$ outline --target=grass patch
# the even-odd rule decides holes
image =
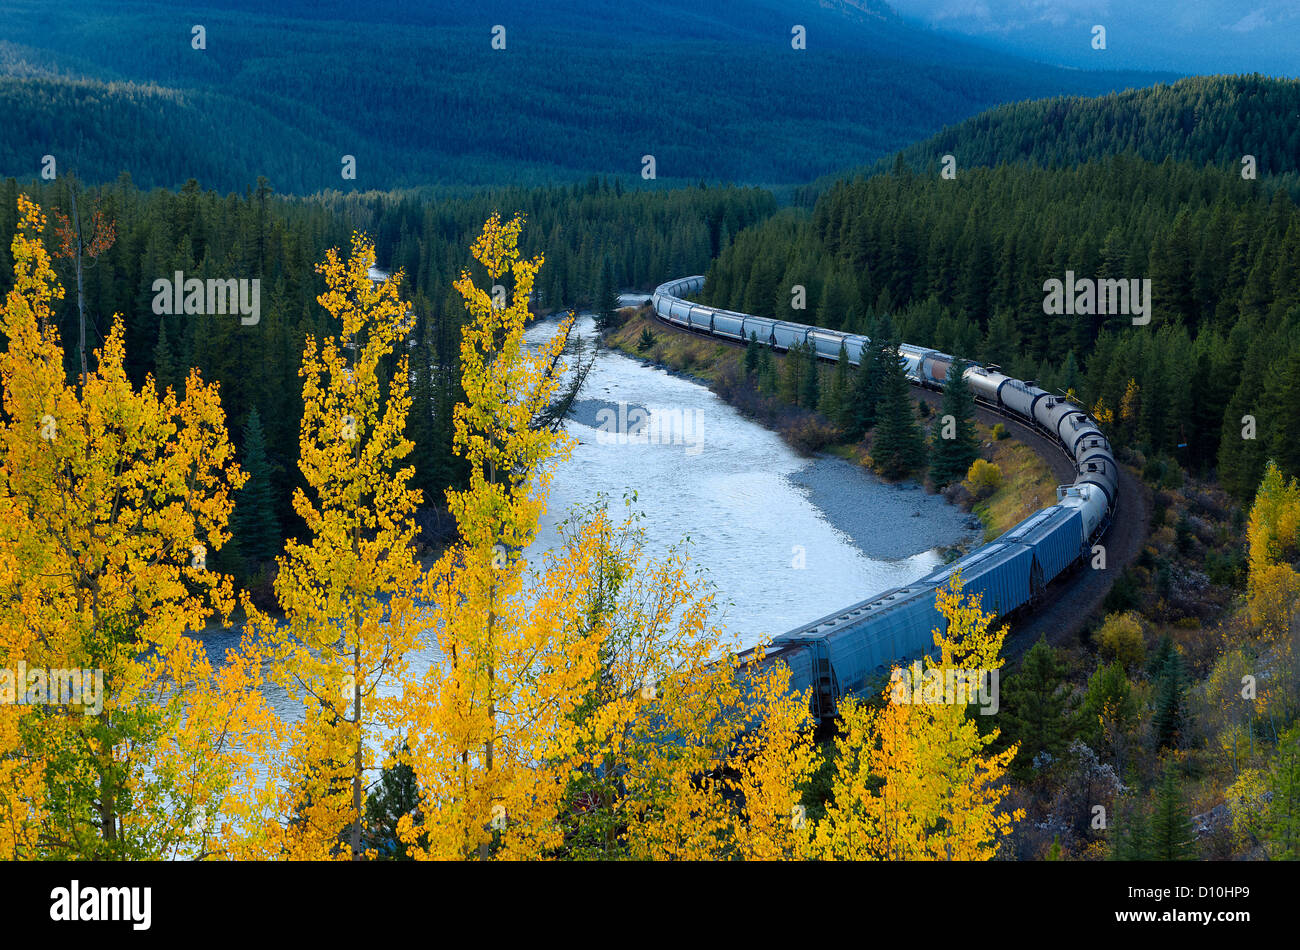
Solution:
[[[992,540],[1035,512],[1054,503],[1056,499],[1057,480],[1046,462],[1030,447],[1013,439],[994,440],[988,427],[981,425],[977,429],[987,446],[984,456],[994,462],[1004,474],[1001,485],[989,498],[975,505],[973,510],[985,527],[985,540]]]

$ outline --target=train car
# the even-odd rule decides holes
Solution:
[[[1004,616],[1029,602],[1033,595],[1032,574],[1034,555],[1033,547],[997,540],[983,546],[922,578],[921,582],[938,588],[948,584],[956,573],[961,572],[962,591],[964,598],[979,595],[981,610]]]
[[[714,309],[700,305],[693,305],[688,312],[688,325],[691,329],[709,333],[713,332],[713,321]]]
[[[833,700],[860,693],[874,678],[887,672],[891,664],[916,658],[933,649],[933,632],[940,619],[935,608],[933,585],[919,582],[906,587],[896,588],[773,639],[773,647],[791,648],[802,645],[813,651],[824,649],[831,673],[830,687]],[[815,658],[800,663],[816,662]]]
[[[1073,446],[1066,440],[1065,428],[1076,420],[1087,421],[1086,413],[1077,405],[1063,397],[1050,394],[1044,398],[1036,401],[1033,408],[1035,421],[1045,430],[1053,435],[1066,446],[1067,450]]]
[[[1096,454],[1100,454],[1113,458],[1113,451],[1108,439],[1099,432],[1093,434],[1085,433],[1074,446],[1074,453],[1076,462],[1081,462]]]
[[[814,329],[807,325],[783,321],[774,321],[773,336],[778,348],[787,350],[796,345],[802,345],[808,341],[809,334]]]
[[[846,334],[844,342],[850,364],[855,366],[860,365],[864,348],[870,343],[869,338],[861,335],[853,334]]]
[[[1099,445],[1098,440],[1105,445],[1105,454],[1112,454],[1111,449],[1095,422],[1088,415],[1081,414],[1065,420],[1061,428],[1061,440],[1063,445],[1077,461],[1082,461],[1089,454],[1094,454]],[[1093,451],[1081,452],[1080,448],[1089,438],[1093,441],[1084,447]]]
[[[1010,377],[982,366],[972,365],[965,371],[965,377],[971,388],[974,395],[977,400],[994,406],[1001,407],[998,393],[1003,384],[1009,381]]]
[[[746,315],[743,321],[742,328],[744,340],[749,340],[755,338],[760,342],[772,346],[776,345],[773,331],[777,321],[767,318]]]
[[[715,310],[713,320],[713,334],[735,340],[743,340],[747,338],[743,335],[744,316],[731,311]]]
[[[998,390],[998,399],[1003,407],[1030,422],[1035,422],[1034,408],[1035,404],[1049,395],[1045,390],[1016,379],[1008,377]]]
[[[1026,545],[1032,549],[1038,570],[1031,579],[1037,582],[1036,594],[1049,584],[1081,556],[1085,539],[1082,516],[1076,507],[1065,507],[1058,504],[1038,511],[1002,535],[998,540]]]
[[[935,353],[936,351],[910,344],[901,344],[898,348],[900,360],[904,364],[906,374],[910,380],[921,383],[921,362],[927,356]]]
[[[1058,505],[1078,510],[1082,521],[1082,531],[1086,543],[1095,539],[1106,523],[1110,505],[1108,497],[1098,486],[1091,484],[1075,485],[1058,487]]]
[[[838,361],[841,345],[846,345],[847,335],[837,331],[832,331],[814,327],[807,334],[807,340],[813,343],[816,353],[819,357],[833,361]]]
[[[1113,507],[1117,499],[1119,476],[1113,458],[1099,454],[1078,465],[1078,476],[1075,480],[1075,485],[1093,484],[1105,493],[1108,505]]]
[[[947,354],[932,351],[922,358],[920,365],[920,378],[924,384],[936,389],[942,389],[946,383],[948,373],[954,359]]]

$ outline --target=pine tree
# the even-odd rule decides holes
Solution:
[[[964,378],[965,362],[955,358],[947,374],[938,421],[938,438],[933,440],[930,475],[936,487],[941,488],[963,479],[979,454],[979,446],[974,423],[975,401],[968,383]]]
[[[232,531],[250,571],[255,571],[259,565],[274,560],[280,550],[283,538],[272,491],[271,472],[260,415],[255,407],[250,413],[243,432],[243,450],[242,467],[250,476],[237,497],[232,520]]]
[[[1174,768],[1167,764],[1157,788],[1154,810],[1151,819],[1149,846],[1151,859],[1161,861],[1192,860],[1196,858],[1195,834],[1178,786]]]
[[[884,359],[880,380],[880,397],[877,422],[872,436],[871,457],[876,470],[887,478],[902,478],[924,467],[926,459],[925,440],[911,399],[909,382],[898,354],[897,343],[887,340],[880,349]]]
[[[802,376],[799,391],[799,403],[801,407],[812,410],[817,410],[820,400],[820,373],[819,360],[814,347],[812,343],[806,343],[801,346],[803,359]]]
[[[1034,759],[1041,753],[1057,757],[1070,738],[1069,699],[1065,684],[1066,666],[1044,639],[1040,639],[1025,655],[1019,670],[1007,680],[1004,692],[1004,735],[1007,741],[1018,743],[1019,749],[1014,765],[1015,775],[1022,780],[1033,774]]]

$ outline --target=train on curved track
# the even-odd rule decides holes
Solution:
[[[933,631],[947,623],[936,607],[936,592],[959,570],[963,593],[980,595],[982,609],[1002,618],[1037,603],[1050,583],[1090,557],[1092,546],[1108,529],[1117,507],[1119,476],[1110,442],[1086,411],[1066,398],[1001,373],[996,366],[968,364],[963,374],[979,403],[1035,429],[1055,441],[1073,461],[1077,475],[1072,485],[1058,487],[1056,503],[1039,511],[995,539],[909,585],[889,590],[774,638],[762,662],[784,662],[791,671],[791,688],[800,692],[811,687],[812,712],[822,718],[832,717],[840,699],[870,690],[894,663],[905,663],[933,650]],[[740,313],[696,303],[687,298],[703,290],[704,276],[690,276],[659,285],[651,299],[657,317],[681,328],[742,344],[754,338],[778,350],[811,343],[819,358],[837,362],[842,347],[850,363],[857,365],[869,340],[864,336]],[[916,386],[942,390],[954,358],[948,354],[904,343],[898,349],[909,380]]]

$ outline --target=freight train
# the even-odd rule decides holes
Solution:
[[[784,662],[791,671],[791,688],[799,692],[810,688],[812,712],[823,719],[833,717],[839,700],[875,688],[893,664],[904,664],[934,650],[934,631],[947,625],[936,607],[936,593],[960,571],[963,595],[979,595],[982,609],[1003,618],[1037,602],[1050,583],[1090,557],[1092,547],[1107,530],[1117,508],[1119,476],[1110,442],[1087,412],[1066,398],[1001,373],[996,366],[968,364],[963,374],[979,403],[1046,434],[1073,460],[1077,476],[1072,485],[1058,487],[1056,503],[1040,510],[995,539],[909,585],[889,590],[774,638],[762,663]],[[778,350],[811,343],[819,358],[837,362],[842,347],[850,364],[857,365],[869,340],[864,336],[709,307],[687,299],[703,290],[704,276],[692,276],[665,283],[653,291],[652,304],[657,317],[681,328],[741,343],[755,339]],[[904,343],[898,351],[910,382],[923,388],[942,389],[954,360],[948,353]]]

